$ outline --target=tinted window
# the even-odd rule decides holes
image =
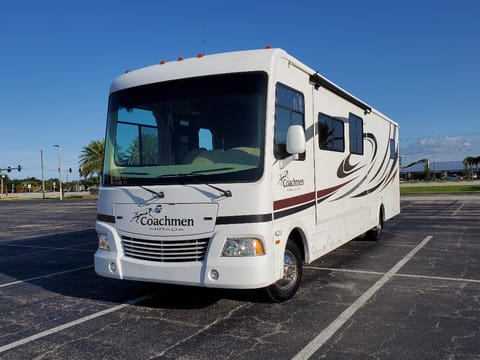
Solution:
[[[395,159],[396,155],[396,148],[395,150],[396,146],[395,141],[394,139],[390,139],[390,157],[391,159]]]
[[[321,149],[324,150],[336,151],[343,152],[345,147],[344,142],[344,125],[342,121],[335,119],[324,114],[319,114],[318,122],[318,126],[319,144]]]
[[[267,77],[265,73],[259,72],[230,74],[184,79],[135,87],[112,93],[110,99],[105,150],[104,185],[164,184],[179,183],[255,181],[261,176],[263,169],[263,151],[265,108]]]
[[[303,94],[284,85],[278,83],[276,89],[276,102],[275,123],[274,146],[274,154],[277,159],[283,159],[291,155],[286,150],[286,137],[288,129],[291,125],[300,125],[304,127],[304,98]],[[305,159],[305,154],[301,154],[299,158],[301,160]]]
[[[350,113],[349,116],[349,129],[350,151],[352,154],[356,154],[363,155],[363,122],[362,118]]]

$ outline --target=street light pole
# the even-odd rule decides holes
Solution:
[[[60,149],[60,145],[56,144],[58,145],[54,145],[52,146],[57,147],[58,151],[58,166],[59,182],[60,200],[63,200],[63,191],[62,187],[61,170],[61,160]]]
[[[42,180],[42,198],[45,199],[45,189],[44,172],[44,163],[43,154],[43,150],[41,150],[41,172]]]
[[[4,193],[4,181],[5,175],[1,174],[1,184],[0,199],[1,197]]]

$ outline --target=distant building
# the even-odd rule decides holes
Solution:
[[[459,179],[465,176],[465,167],[462,161],[448,161],[444,162],[430,162],[429,164],[431,173],[433,178],[440,179],[453,179],[451,180]],[[401,179],[406,180],[423,179],[425,172],[425,163],[418,163],[410,167],[401,169],[400,172]]]

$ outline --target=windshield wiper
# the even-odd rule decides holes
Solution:
[[[232,194],[230,190],[228,190],[222,189],[213,185],[206,183],[202,183],[211,188],[215,190],[216,190],[222,194],[226,197],[232,197]]]
[[[146,187],[141,185],[139,185],[139,187],[149,192],[159,198],[164,198],[164,193],[162,191],[158,192],[157,192]]]
[[[195,183],[205,185],[219,192],[226,197],[232,197],[232,193],[230,190],[226,190],[218,187],[201,181],[195,178],[195,176],[206,176],[203,174],[201,174],[200,171],[192,171],[193,172],[185,173],[180,173],[170,174],[159,176],[162,177],[188,177],[194,181]],[[224,170],[222,169],[215,169],[213,170],[207,170],[201,171],[202,172],[220,170]],[[152,190],[144,188],[148,191],[153,192]]]

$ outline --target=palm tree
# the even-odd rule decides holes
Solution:
[[[104,140],[95,140],[90,142],[90,144],[83,148],[80,157],[80,174],[83,176],[91,176],[95,175],[100,176],[103,167],[104,151],[105,144]]]
[[[473,158],[474,159],[474,163],[476,167],[476,169],[475,174],[478,179],[478,165],[480,162],[480,156],[478,156]]]
[[[475,158],[473,157],[466,157],[465,159],[464,157],[463,163],[465,167],[466,178],[469,179],[471,179],[472,175],[473,165],[475,162]]]

